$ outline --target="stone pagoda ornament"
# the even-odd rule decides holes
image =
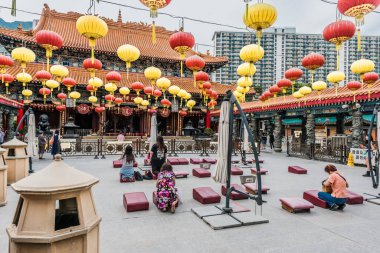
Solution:
[[[7,231],[9,238],[9,253],[16,253],[26,252],[31,253],[38,253],[42,252],[47,253],[64,252],[87,253],[95,253],[99,252],[99,226],[101,219],[98,215],[93,198],[91,188],[94,184],[98,183],[99,179],[69,166],[62,161],[60,155],[56,155],[56,160],[47,167],[36,173],[13,184],[12,187],[20,196],[19,201],[12,224],[7,227]]]
[[[27,143],[21,141],[14,137],[13,139],[3,144],[0,146],[6,150],[4,154],[5,161],[8,166],[7,179],[7,183],[10,184],[14,183],[23,178],[29,175],[29,155],[27,151]]]

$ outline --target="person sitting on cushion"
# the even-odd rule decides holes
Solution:
[[[332,190],[331,194],[327,192],[319,192],[318,197],[323,200],[326,201],[332,211],[341,210],[345,208],[347,200],[347,190],[348,184],[345,178],[339,173],[334,165],[330,164],[325,167],[325,172],[329,174],[329,178],[322,182],[323,186],[328,187],[330,186]]]
[[[135,158],[133,152],[133,150],[131,146],[127,146],[125,149],[125,151],[121,159],[123,163],[122,167],[120,170],[121,177],[123,181],[129,180],[133,180],[134,176],[134,171],[133,167],[135,163]]]
[[[174,214],[177,203],[178,203],[177,190],[175,187],[175,175],[173,171],[173,169],[171,165],[167,163],[165,163],[162,167],[160,172],[159,172],[156,185],[157,189],[157,193],[158,201],[157,207],[162,211],[167,211],[170,209],[173,214]]]

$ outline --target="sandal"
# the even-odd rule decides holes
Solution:
[[[176,207],[174,206],[177,205],[173,202],[171,206],[171,213],[173,213],[174,215]]]

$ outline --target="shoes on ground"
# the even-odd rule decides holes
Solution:
[[[333,204],[330,208],[331,211],[335,211],[339,210],[339,205],[335,204]]]

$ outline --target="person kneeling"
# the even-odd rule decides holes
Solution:
[[[175,187],[175,175],[173,171],[173,169],[171,165],[167,163],[165,163],[161,168],[161,169],[158,175],[157,180],[156,186],[157,188],[157,196],[158,200],[157,203],[157,207],[162,211],[166,211],[170,209],[173,214],[175,211],[176,206],[178,203],[177,189]]]
[[[135,158],[133,152],[133,150],[131,146],[127,146],[125,149],[125,151],[121,159],[123,164],[121,169],[120,170],[121,181],[124,182],[130,182],[135,181],[134,169],[133,167],[135,162]]]
[[[347,190],[348,184],[345,178],[339,173],[334,165],[329,164],[325,168],[325,172],[329,174],[329,178],[322,182],[323,192],[318,192],[318,197],[323,200],[326,201],[332,211],[341,210],[345,208],[347,200]]]

